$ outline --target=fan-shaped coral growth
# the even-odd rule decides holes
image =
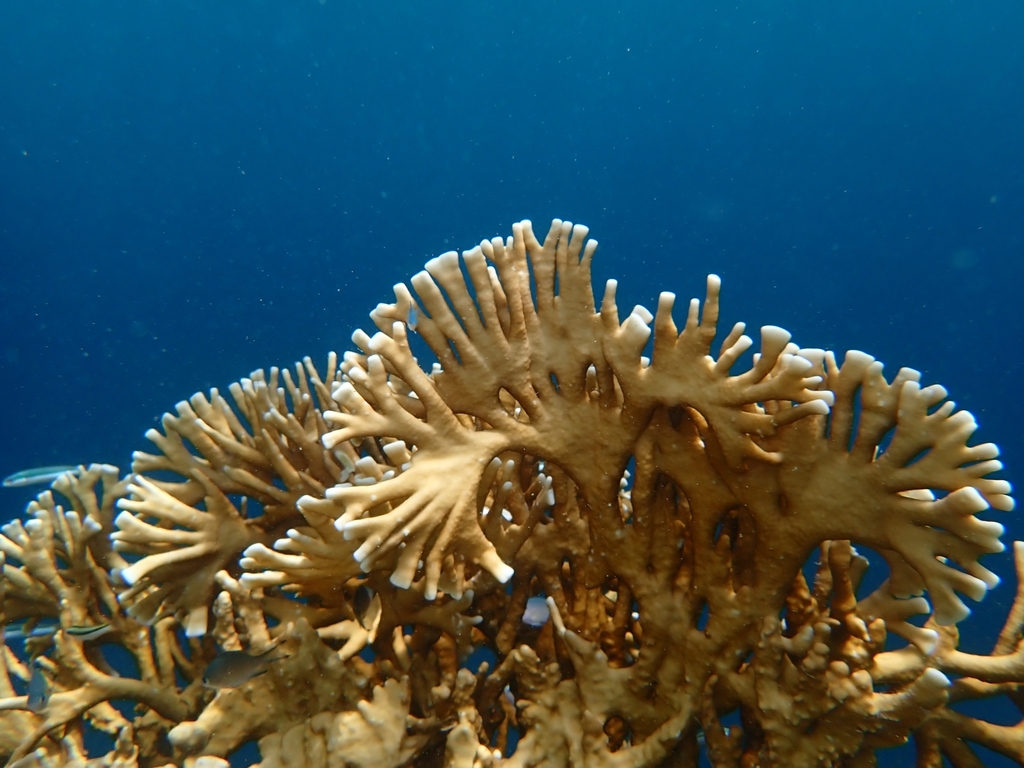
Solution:
[[[4,621],[28,620],[24,652],[8,639],[0,703],[0,747],[14,765],[84,764],[84,735],[90,726],[118,737],[103,765],[221,765],[245,742],[258,739],[264,768],[275,766],[696,766],[702,751],[713,766],[869,766],[877,750],[915,740],[918,766],[978,766],[977,744],[1024,764],[1024,732],[960,714],[956,702],[1001,695],[1020,705],[1022,592],[991,656],[958,651],[957,626],[998,579],[979,560],[1001,550],[1002,526],[978,515],[1014,506],[993,444],[970,445],[976,422],[908,368],[888,380],[870,355],[799,348],[782,328],[765,327],[751,363],[743,356],[754,344],[738,323],[717,344],[720,280],[709,276],[704,302],[691,301],[679,328],[672,293],[661,293],[654,314],[640,306],[620,318],[614,280],[596,300],[589,271],[596,246],[584,227],[555,220],[542,243],[525,221],[511,235],[435,259],[370,314],[377,331],[352,335],[357,348],[319,374],[309,359],[291,371],[258,372],[230,389],[231,403],[215,390],[182,403],[149,436],[159,453],[136,453],[131,475],[97,465],[53,484],[71,507],[47,492],[0,539]],[[861,588],[868,566],[856,544],[880,553],[890,574],[876,589]],[[208,680],[230,660],[252,670],[227,685]],[[132,676],[113,668],[110,645],[126,648],[136,667]],[[423,366],[414,355],[413,330],[437,362]],[[31,628],[46,617],[57,622],[49,635]],[[111,705],[120,698],[137,702],[132,714]],[[1018,578],[1024,577],[1024,550],[1017,546]],[[813,577],[804,566],[818,553]]]

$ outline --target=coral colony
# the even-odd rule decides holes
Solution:
[[[738,361],[753,343],[739,323],[717,343],[720,280],[709,277],[705,302],[691,301],[680,330],[673,316],[674,294],[661,293],[655,314],[639,306],[620,319],[612,280],[596,304],[589,271],[596,246],[584,227],[556,220],[542,243],[524,220],[509,237],[434,259],[370,316],[379,331],[352,335],[358,351],[267,373],[180,402],[148,436],[156,451],[135,454],[129,475],[100,464],[62,475],[3,531],[4,674],[0,678],[0,745],[11,766],[224,766],[241,745],[256,740],[263,766],[640,768],[646,766],[873,766],[877,752],[913,740],[918,766],[979,766],[978,745],[1024,765],[1024,723],[1003,727],[956,711],[960,702],[1001,696],[1024,708],[1023,589],[990,656],[958,651],[958,626],[997,579],[978,559],[1002,550],[1002,526],[977,515],[1013,507],[994,444],[969,445],[976,422],[908,368],[887,379],[872,356],[798,348],[782,328],[765,327],[751,365]],[[871,548],[886,562],[888,579],[873,591],[858,588],[869,564],[855,547]],[[438,359],[423,370],[409,348],[410,324]],[[113,737],[110,753],[88,758],[93,728]],[[1016,545],[1018,579],[1024,574],[1024,546]]]

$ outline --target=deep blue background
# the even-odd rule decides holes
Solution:
[[[700,296],[709,270],[725,279],[725,320],[783,325],[805,346],[864,349],[895,368],[909,364],[945,386],[983,425],[978,438],[1000,443],[1013,480],[1024,465],[1020,295],[1024,280],[1024,7],[1016,2],[681,3],[368,3],[232,0],[215,3],[4,0],[0,13],[0,476],[34,465],[102,461],[125,466],[161,413],[200,388],[223,387],[255,368],[343,350],[369,310],[432,255],[508,231],[512,221],[531,216],[541,229],[555,216],[588,223],[599,240],[598,278],[621,277],[620,305],[653,304],[659,290]],[[988,599],[964,644],[985,648],[1013,595],[1012,569],[1006,556],[989,560],[1011,582]],[[4,516],[17,515],[31,491],[3,491]],[[1007,515],[1011,534],[1024,528]]]

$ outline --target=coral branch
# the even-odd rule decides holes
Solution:
[[[141,476],[137,476],[128,489],[133,497],[117,502],[123,511],[115,520],[118,530],[111,535],[116,550],[145,555],[141,559],[119,572],[120,579],[132,589],[120,594],[120,601],[131,606],[130,612],[147,621],[162,611],[184,610],[188,613],[187,632],[190,636],[205,634],[214,576],[254,539],[254,533],[228,499],[197,469],[195,478],[207,492],[204,511],[186,505]]]
[[[370,314],[376,332],[354,331],[355,350],[331,356],[322,376],[307,358],[292,369],[272,368],[181,402],[147,436],[159,452],[135,454],[131,475],[97,464],[62,476],[1,533],[0,751],[14,766],[99,765],[225,768],[246,742],[258,741],[262,766],[436,766],[440,768],[666,768],[670,766],[851,768],[874,765],[882,751],[914,738],[919,766],[979,767],[982,747],[1024,765],[1024,722],[1002,726],[960,709],[966,702],[1003,697],[1024,710],[1024,544],[1016,543],[1017,598],[990,655],[959,647],[966,597],[978,600],[999,581],[981,558],[1001,552],[1003,526],[982,516],[1014,508],[995,445],[970,443],[978,424],[909,368],[888,379],[870,355],[798,347],[781,327],[765,326],[750,364],[741,361],[754,344],[739,322],[718,343],[721,280],[708,277],[705,301],[691,300],[681,329],[673,318],[675,294],[661,293],[654,313],[638,305],[620,320],[614,280],[596,300],[590,271],[597,245],[584,226],[556,219],[542,239],[525,220],[510,235],[432,259]],[[87,756],[90,728],[117,738],[107,756]],[[216,673],[235,662],[260,664],[253,676]],[[417,333],[437,362],[421,366],[410,333]],[[866,547],[879,554],[888,578],[870,573]]]

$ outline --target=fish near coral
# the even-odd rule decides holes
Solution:
[[[16,472],[4,478],[2,482],[2,487],[15,488],[38,484],[50,484],[65,474],[77,475],[81,473],[82,467],[75,465],[55,465],[28,469]]]
[[[26,639],[52,636],[62,629],[54,620],[45,620],[29,627],[27,622],[22,622],[2,628],[2,635],[3,639]],[[108,622],[102,622],[98,624],[75,625],[68,627],[64,632],[69,636],[74,637],[84,642],[88,642],[99,639],[113,631],[112,625]]]
[[[271,657],[277,650],[276,646],[256,656],[243,651],[226,651],[221,653],[208,664],[204,674],[203,683],[206,687],[218,689],[223,688],[236,688],[244,684],[253,678],[266,672],[272,662],[285,658],[284,654]]]
[[[545,597],[541,596],[535,596],[528,599],[525,608],[522,619],[523,623],[531,627],[541,627],[547,622],[550,616],[550,612]]]
[[[33,672],[29,682],[27,693],[27,708],[34,713],[40,713],[45,710],[49,703],[52,691],[51,685],[37,664],[33,664]]]

